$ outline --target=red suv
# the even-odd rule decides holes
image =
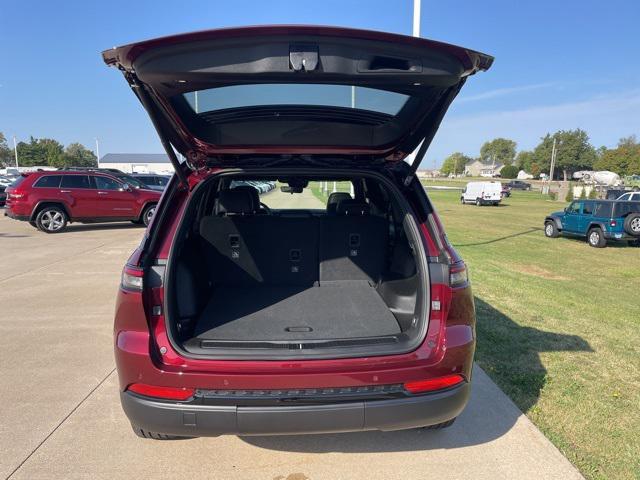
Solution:
[[[475,341],[474,305],[465,264],[449,243],[437,215],[415,173],[447,109],[469,76],[490,67],[493,58],[475,51],[423,39],[378,32],[326,27],[277,26],[214,30],[147,41],[103,51],[104,62],[119,69],[150,116],[176,170],[143,241],[124,267],[115,314],[115,353],[123,407],[137,435],[150,438],[384,430],[449,426],[464,408],[469,396]],[[281,191],[256,188],[277,181]],[[402,160],[415,150],[411,166]],[[327,191],[336,190],[317,208]]]
[[[28,221],[35,227],[46,233],[58,233],[65,229],[66,225],[71,222],[91,223],[129,220],[133,222],[148,225],[162,193],[150,190],[139,181],[129,175],[95,170],[97,171],[42,171],[24,174],[5,190],[7,194],[5,215],[18,220]]]

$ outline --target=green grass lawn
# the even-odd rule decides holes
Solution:
[[[519,407],[588,478],[607,479],[640,478],[640,248],[612,246],[603,249],[590,248],[585,241],[565,238],[547,239],[542,230],[544,215],[565,206],[533,192],[516,192],[499,207],[480,207],[459,204],[459,192],[429,190],[429,195],[438,210],[450,240],[468,264],[476,301],[478,324],[477,362]]]

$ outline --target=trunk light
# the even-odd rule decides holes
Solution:
[[[452,288],[459,287],[463,286],[468,283],[468,273],[466,265],[461,262],[450,266],[450,285]]]
[[[143,270],[135,267],[125,266],[122,273],[121,281],[121,285],[123,289],[135,291],[142,291],[143,285]]]
[[[127,390],[144,396],[174,400],[186,400],[193,396],[196,389],[187,388],[155,386],[138,383],[134,383],[129,386]]]
[[[404,383],[404,389],[413,394],[439,390],[451,387],[459,384],[465,381],[464,376],[457,374],[442,377],[438,377],[430,379],[415,381]]]

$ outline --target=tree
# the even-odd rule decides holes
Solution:
[[[532,173],[532,166],[534,162],[533,152],[529,151],[521,151],[516,155],[515,163],[519,170],[524,170],[525,172]]]
[[[65,148],[64,155],[64,166],[67,167],[71,166],[82,167],[97,167],[97,159],[94,153],[79,143],[72,143]]]
[[[589,138],[586,132],[580,129],[566,131],[562,130],[552,134],[547,134],[533,151],[533,161],[539,165],[542,171],[549,171],[553,141],[556,140],[556,172],[562,172],[565,182],[571,173],[580,170],[587,169],[591,169],[596,158],[596,152],[593,146],[589,142]]]
[[[508,179],[512,179],[516,178],[519,170],[515,165],[505,165],[500,171],[500,177]]]
[[[29,143],[23,142],[19,142],[17,147],[20,166],[53,166],[58,167],[64,165],[64,152],[63,145],[55,140],[46,138],[38,139],[31,137]]]
[[[9,147],[6,138],[2,132],[0,132],[0,167],[4,168],[5,167],[13,164],[13,153]]]
[[[464,171],[467,163],[473,159],[459,152],[455,152],[447,157],[444,161],[442,165],[440,170],[442,174],[447,175],[452,174],[462,174]]]
[[[634,134],[632,136],[623,138],[618,142],[618,146],[614,149],[607,149],[602,146],[601,154],[594,163],[594,168],[598,170],[607,170],[612,171],[621,175],[633,175],[640,174],[640,146]]]
[[[480,153],[480,157],[483,162],[494,162],[497,164],[510,165],[513,163],[516,153],[516,143],[515,141],[503,138],[498,138],[484,143],[481,148]]]

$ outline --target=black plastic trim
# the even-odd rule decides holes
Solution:
[[[469,382],[456,387],[435,393],[384,400],[366,400],[341,403],[327,403],[315,405],[267,406],[208,405],[162,401],[143,397],[127,392],[120,393],[122,406],[132,424],[150,432],[191,437],[229,434],[236,435],[264,435],[318,433],[330,433],[372,430],[388,431],[415,428],[434,425],[448,421],[458,416],[467,404],[471,388]]]

